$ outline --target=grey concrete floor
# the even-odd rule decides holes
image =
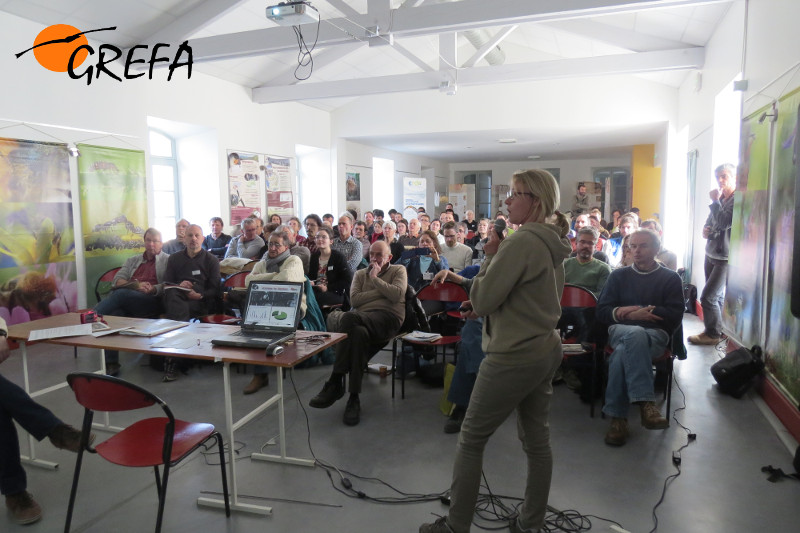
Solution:
[[[721,356],[713,347],[690,347],[688,360],[676,362],[672,410],[685,406],[675,417],[698,436],[682,453],[681,475],[670,483],[658,514],[658,531],[669,533],[795,532],[800,521],[800,482],[769,483],[760,468],[769,464],[791,471],[792,456],[751,395],[739,400],[718,394],[708,367]],[[365,378],[360,426],[346,427],[341,422],[345,399],[326,410],[304,408],[330,373],[330,366],[295,371],[287,381],[286,421],[289,454],[310,459],[309,444],[316,457],[349,472],[354,487],[372,497],[398,496],[387,487],[357,476],[378,478],[407,493],[432,494],[448,489],[456,436],[442,433],[445,417],[436,409],[442,392],[410,379],[405,400],[391,398],[391,381],[372,374]],[[201,531],[220,532],[416,532],[419,525],[447,511],[439,501],[410,504],[380,504],[336,492],[323,469],[250,461],[249,455],[260,450],[274,454],[278,421],[274,410],[268,410],[237,433],[239,490],[253,502],[273,506],[273,515],[264,517],[235,512],[228,520],[222,511],[196,507],[196,499],[205,491],[221,491],[217,456],[196,454],[171,473],[163,532]],[[671,453],[686,442],[688,433],[674,421],[664,431],[648,431],[638,426],[633,410],[630,440],[623,448],[611,448],[602,442],[609,420],[590,418],[588,406],[562,384],[554,388],[551,422],[554,469],[550,506],[611,519],[632,533],[652,531],[652,508],[659,500],[666,477],[676,473]],[[85,457],[72,531],[136,533],[154,529],[156,502],[152,470],[116,467],[95,456]],[[123,371],[120,375],[160,395],[181,419],[214,423],[220,430],[225,426],[220,366],[193,368],[177,382],[164,384],[141,356],[122,353]],[[16,526],[7,515],[0,518],[1,531],[62,531],[75,457],[44,442],[36,447],[39,457],[61,464],[54,472],[27,465],[29,489],[46,511],[42,521],[31,526]],[[524,492],[524,456],[516,436],[515,420],[509,418],[491,439],[485,454],[484,471],[492,493],[518,497]],[[70,348],[38,345],[30,349],[31,380],[34,388],[55,384],[70,371],[96,369],[99,360],[97,352],[81,349],[76,360]],[[41,397],[39,401],[72,425],[79,425],[83,414],[68,388]],[[275,389],[275,374],[269,387],[247,398],[239,393],[253,374],[233,374],[234,410],[240,417]],[[11,380],[22,383],[20,358],[12,356],[0,369]],[[703,326],[694,316],[685,315],[684,334],[698,333]],[[591,518],[591,531],[617,531],[598,518]],[[129,414],[115,416],[112,421],[123,424],[133,418]],[[108,434],[97,432],[98,443]],[[376,360],[388,360],[388,355],[380,354]],[[26,433],[19,432],[27,449]]]

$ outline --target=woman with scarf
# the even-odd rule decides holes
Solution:
[[[305,282],[305,277],[301,258],[289,254],[290,240],[287,231],[274,231],[269,238],[267,255],[256,264],[250,274],[246,276],[245,282],[248,286],[251,281],[274,281]],[[268,366],[255,366],[253,379],[243,390],[243,394],[251,394],[268,385]],[[300,311],[300,316],[298,320],[302,319],[306,311],[306,299],[303,293]]]

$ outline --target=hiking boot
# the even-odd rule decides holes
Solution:
[[[702,334],[689,336],[687,339],[689,343],[696,345],[715,345],[719,343],[721,339],[720,337],[712,337],[704,332]]]
[[[57,448],[67,450],[76,453],[80,450],[81,444],[81,438],[82,432],[69,425],[64,424],[60,424],[51,431],[48,437],[53,446]],[[95,435],[90,433],[89,444],[94,441]]]
[[[605,436],[605,443],[614,446],[621,446],[625,444],[628,436],[628,426],[627,419],[621,418],[612,418],[611,425]]]
[[[12,514],[14,520],[21,525],[34,523],[41,519],[42,515],[42,509],[39,505],[27,491],[22,492],[14,495],[6,495],[6,506]]]
[[[327,408],[344,396],[345,392],[343,377],[336,376],[332,376],[324,385],[321,391],[314,397],[310,400],[309,405],[315,408]]]
[[[664,429],[669,427],[669,422],[666,418],[662,417],[658,408],[654,402],[640,402],[641,416],[641,425],[647,429]]]
[[[444,433],[451,434],[460,432],[461,428],[466,412],[466,408],[458,406],[455,406],[450,416],[444,426]]]
[[[358,425],[360,421],[360,401],[358,395],[351,395],[346,406],[343,417],[343,421],[345,425],[352,426]]]
[[[455,533],[453,529],[449,525],[447,521],[447,517],[443,516],[438,519],[433,523],[421,525],[419,529],[419,533]]]
[[[243,390],[243,394],[247,395],[252,394],[256,392],[262,388],[268,386],[269,382],[269,374],[255,374],[250,382]]]

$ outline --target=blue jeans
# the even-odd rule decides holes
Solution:
[[[725,289],[727,281],[728,261],[712,259],[706,257],[704,267],[706,279],[706,283],[704,287],[700,298],[705,329],[705,333],[712,338],[719,338],[722,333],[722,311],[724,304]]]
[[[24,491],[26,487],[26,474],[21,464],[18,435],[14,424],[15,420],[28,432],[38,440],[42,440],[58,426],[63,423],[51,412],[37,403],[21,388],[0,375],[0,492],[4,495],[12,495]]]
[[[482,340],[482,317],[475,320],[467,320],[464,324],[461,331],[461,342],[455,370],[448,394],[447,400],[460,407],[466,408],[469,403],[480,365],[486,355],[481,348]]]
[[[655,328],[644,328],[640,326],[616,324],[609,327],[609,344],[614,350],[610,357],[608,367],[608,379],[603,412],[614,418],[627,418],[630,404],[642,401],[655,401],[654,380],[652,368],[652,361],[662,355],[669,342],[669,336],[665,331]]]
[[[97,304],[94,310],[101,315],[128,317],[145,318],[157,317],[160,313],[160,302],[157,296],[148,295],[141,292],[129,289],[118,289],[113,291],[104,299]],[[105,359],[106,365],[111,364],[118,364],[119,360],[119,352],[115,350],[105,350]]]

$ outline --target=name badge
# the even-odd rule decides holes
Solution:
[[[199,270],[194,270],[190,273],[194,276],[195,275],[200,275],[201,273],[201,271]]]
[[[332,271],[334,267],[332,266],[328,266],[327,269],[328,271]]]
[[[433,279],[434,275],[434,274],[430,272],[426,272],[424,273],[423,274],[423,280],[427,280],[428,281]]]

